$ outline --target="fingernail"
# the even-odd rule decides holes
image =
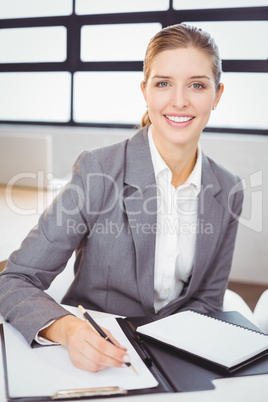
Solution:
[[[123,361],[126,362],[130,362],[130,356],[127,354],[126,353],[123,357]]]

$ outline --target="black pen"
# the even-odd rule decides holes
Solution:
[[[82,313],[85,319],[89,324],[94,331],[100,336],[115,346],[116,346],[114,343],[107,335],[99,326],[87,312],[83,307],[82,305],[77,306]],[[134,374],[138,374],[134,367],[133,366],[130,362],[128,362],[123,364],[130,368],[136,373]]]

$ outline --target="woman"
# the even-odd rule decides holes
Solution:
[[[117,348],[99,337],[84,322],[73,316],[43,292],[64,268],[73,251],[77,253],[74,281],[63,299],[62,303],[76,306],[81,303],[87,308],[128,316],[149,316],[156,318],[189,309],[205,313],[221,309],[231,264],[237,228],[237,220],[242,208],[242,192],[237,190],[240,180],[201,153],[198,143],[200,136],[209,119],[211,111],[216,108],[223,91],[223,86],[220,82],[221,66],[217,46],[207,33],[185,25],[176,25],[161,30],[149,43],[144,64],[144,80],[141,87],[148,109],[143,119],[143,129],[132,138],[121,143],[81,154],[74,165],[72,179],[50,207],[41,217],[38,225],[27,237],[19,250],[12,254],[0,281],[0,308],[4,318],[21,331],[29,343],[51,341],[60,343],[67,348],[72,361],[76,366],[89,371],[98,371],[110,366],[119,367],[129,359],[126,349],[117,344]]]

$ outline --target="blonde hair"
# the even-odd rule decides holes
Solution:
[[[153,60],[156,55],[165,50],[169,50],[179,48],[195,47],[197,49],[202,50],[211,58],[216,88],[220,89],[220,81],[222,69],[221,65],[221,61],[218,48],[214,40],[210,35],[210,34],[196,27],[184,24],[177,24],[165,28],[160,31],[151,39],[147,48],[143,65],[144,79],[144,86],[146,86],[148,80],[151,72],[151,65]],[[146,111],[141,120],[141,127],[151,124],[148,112]]]

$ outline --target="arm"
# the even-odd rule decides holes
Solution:
[[[74,249],[79,248],[80,244],[85,241],[91,227],[93,227],[96,214],[91,214],[89,209],[100,212],[103,198],[103,190],[101,171],[98,161],[94,156],[85,160],[81,154],[74,166],[72,181],[65,188],[52,204],[42,215],[36,228],[32,230],[22,244],[20,249],[12,254],[5,270],[0,277],[0,310],[6,321],[8,321],[22,333],[27,341],[31,345],[37,333],[49,340],[59,343],[67,348],[70,358],[75,366],[90,371],[97,371],[109,366],[121,367],[124,362],[129,361],[125,348],[121,347],[113,337],[113,340],[117,347],[111,344],[100,337],[83,321],[73,316],[44,292],[53,280],[64,268]],[[88,189],[88,170],[93,176]],[[104,331],[112,338],[111,334],[106,330]]]
[[[92,223],[93,216],[90,216],[91,220],[87,219],[85,211],[86,200],[84,187],[87,168],[88,160],[85,161],[82,154],[75,163],[71,182],[67,185],[48,209],[42,214],[37,225],[29,234],[22,244],[20,249],[14,252],[10,257],[6,268],[0,276],[0,311],[4,318],[8,321],[22,333],[29,344],[31,344],[37,332],[50,321],[57,319],[69,313],[44,292],[53,280],[64,268],[73,251],[79,247]],[[76,226],[83,225],[84,231],[75,230],[74,221]],[[97,192],[93,190],[91,199],[94,208],[94,196]],[[91,164],[98,168],[97,162],[93,160]],[[73,225],[70,230],[70,221]],[[100,183],[100,192],[102,187]]]

